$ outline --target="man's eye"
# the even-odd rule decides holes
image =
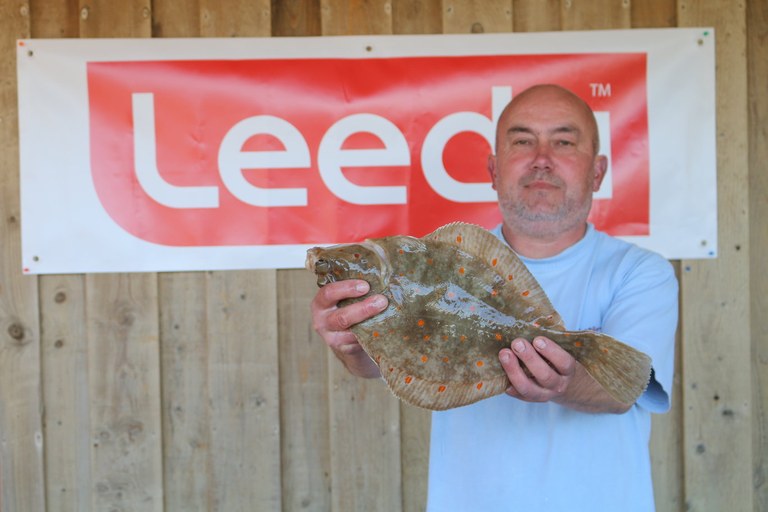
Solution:
[[[560,140],[555,143],[559,146],[571,146],[575,145],[575,143],[571,141],[567,140]]]

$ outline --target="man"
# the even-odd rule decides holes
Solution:
[[[570,330],[590,329],[602,331],[652,356],[653,369],[648,390],[631,406],[614,401],[566,351],[544,336],[532,340],[516,339],[498,355],[511,383],[506,393],[471,405],[432,414],[428,508],[433,511],[519,510],[524,511],[648,511],[654,508],[648,447],[651,413],[667,411],[672,380],[677,309],[677,283],[670,264],[660,256],[596,231],[587,221],[593,195],[605,176],[607,161],[599,152],[597,126],[592,111],[579,97],[556,85],[539,85],[518,94],[501,114],[497,127],[496,154],[489,157],[488,166],[504,222],[493,231],[517,253],[542,286]],[[321,288],[312,304],[314,327],[351,373],[364,377],[378,377],[378,368],[365,354],[348,328],[386,308],[386,299],[378,295],[340,309],[336,305],[340,299],[363,295],[369,287],[361,281],[342,281]]]

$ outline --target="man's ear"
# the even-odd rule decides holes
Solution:
[[[598,191],[605,176],[607,172],[608,166],[608,162],[607,157],[602,155],[598,155],[595,160],[594,168],[593,189],[593,193]]]
[[[492,154],[488,156],[487,163],[487,169],[489,174],[492,181],[492,188],[496,191],[496,179],[497,175],[496,162],[496,156]]]

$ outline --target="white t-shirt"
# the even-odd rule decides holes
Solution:
[[[625,415],[580,413],[553,403],[527,403],[504,394],[464,407],[433,413],[430,453],[428,512],[466,511],[577,512],[648,512],[654,510],[649,449],[650,414],[668,411],[674,364],[674,341],[678,309],[677,282],[671,265],[661,256],[598,232],[590,225],[583,240],[550,259],[521,258],[542,286],[569,330],[600,330],[648,354],[652,358],[653,378],[648,389]],[[502,241],[500,225],[493,231]]]

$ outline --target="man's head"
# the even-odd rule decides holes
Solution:
[[[598,155],[599,144],[597,126],[593,113],[586,103],[567,89],[554,85],[539,85],[526,90],[516,96],[504,110],[499,118],[496,137],[496,154],[489,157],[488,166],[494,188],[498,193],[506,234],[518,234],[531,238],[554,239],[566,233],[583,232],[591,205],[593,193],[598,190],[607,169],[606,158]]]

